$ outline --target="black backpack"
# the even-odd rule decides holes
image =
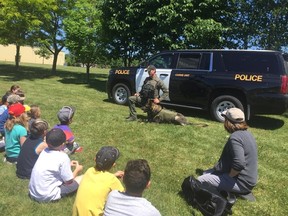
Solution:
[[[140,92],[141,102],[142,106],[145,106],[147,103],[149,99],[154,99],[155,87],[151,84],[149,82],[145,82],[147,83],[144,83],[142,87]]]
[[[188,204],[192,205],[193,207],[197,209],[205,216],[223,216],[233,214],[231,209],[237,199],[234,197],[228,197],[228,194],[225,192],[220,193],[215,187],[211,186],[207,183],[202,183],[192,176],[188,176],[190,177],[185,178],[182,184],[182,192],[184,197]]]

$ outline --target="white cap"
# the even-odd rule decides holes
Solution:
[[[245,116],[242,110],[238,108],[231,108],[227,110],[226,110],[220,114],[225,117],[232,122],[236,123],[240,123],[245,121]]]

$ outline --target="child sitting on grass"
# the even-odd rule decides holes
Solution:
[[[9,106],[8,109],[9,116],[5,124],[5,150],[6,156],[5,154],[4,162],[6,162],[10,164],[16,164],[20,151],[21,147],[25,141],[26,140],[28,125],[28,118],[26,113],[25,112],[25,108],[22,104],[18,103],[16,103]]]
[[[150,187],[150,181],[151,173],[150,168],[147,161],[143,159],[139,159],[137,160],[132,160],[127,163],[124,173],[123,182],[125,186],[125,192],[115,190],[111,192],[108,196],[104,212],[104,216],[140,216],[160,216],[160,212],[148,201],[142,197],[142,195],[145,189]]]
[[[32,105],[31,104],[30,109],[27,113],[27,114],[29,118],[29,123],[28,121],[29,128],[30,128],[33,122],[37,119],[41,117],[41,111],[39,106],[37,105]]]
[[[117,171],[114,175],[108,171],[115,165],[115,161],[119,158],[119,151],[116,147],[106,146],[100,149],[96,155],[95,162],[96,162],[95,166],[88,169],[84,175],[77,192],[76,198],[73,207],[73,216],[99,215],[102,215],[104,207],[108,193],[112,190],[116,190],[123,191],[124,189],[121,183],[118,178],[121,178],[123,175],[123,171]]]
[[[31,198],[39,202],[46,202],[55,201],[60,199],[76,191],[83,176],[77,176],[82,171],[83,167],[76,161],[70,161],[68,155],[61,151],[62,147],[66,141],[66,137],[63,131],[58,128],[54,128],[47,133],[46,138],[46,142],[49,147],[42,151],[33,168],[29,184],[29,194]],[[70,166],[76,167],[73,173]]]
[[[17,176],[22,179],[30,179],[31,173],[34,166],[39,156],[39,155],[47,146],[46,141],[45,143],[44,138],[48,129],[48,123],[44,120],[40,119],[36,119],[32,124],[30,127],[30,134],[22,146],[21,149],[18,159],[16,167],[17,168],[16,173]]]
[[[4,127],[5,123],[7,120],[9,115],[8,112],[8,103],[7,99],[10,94],[11,93],[6,93],[6,94],[2,96],[1,104],[0,109],[0,151],[3,151],[3,147],[5,147],[5,138],[4,140],[5,132]]]
[[[75,142],[75,138],[73,133],[69,126],[72,122],[75,112],[75,108],[71,106],[63,106],[59,111],[57,115],[58,119],[60,122],[60,124],[55,125],[54,128],[58,128],[62,129],[66,136],[66,145],[63,149],[64,152],[68,154],[72,154],[75,152],[80,152],[84,149],[83,148],[79,146],[79,144]]]

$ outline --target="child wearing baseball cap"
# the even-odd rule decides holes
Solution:
[[[4,160],[4,162],[12,163],[16,164],[20,151],[21,147],[25,141],[26,139],[28,127],[28,118],[26,113],[25,112],[25,108],[22,104],[18,103],[14,103],[16,104],[13,104],[8,107],[8,111],[9,115],[4,127],[5,133],[5,150],[6,154]]]
[[[95,160],[96,163],[94,167],[89,168],[84,175],[79,186],[76,197],[73,207],[73,216],[98,215],[102,215],[106,199],[110,191],[115,190],[123,191],[124,189],[119,179],[124,175],[124,171],[117,171],[114,175],[108,171],[113,167],[120,154],[118,149],[114,147],[110,146],[104,146],[97,152]]]
[[[69,106],[63,106],[59,111],[57,114],[58,119],[60,123],[54,126],[54,128],[58,128],[62,129],[66,136],[66,144],[63,149],[64,152],[68,154],[72,154],[75,152],[80,152],[84,149],[83,148],[79,146],[79,144],[75,142],[75,137],[70,127],[68,126],[71,124],[76,110],[75,107]]]
[[[58,200],[76,191],[83,176],[77,176],[82,171],[83,167],[76,161],[70,161],[69,156],[62,151],[61,152],[62,147],[65,143],[66,137],[64,133],[60,128],[54,128],[46,134],[46,141],[48,148],[44,149],[39,156],[32,170],[31,176],[29,184],[29,194],[32,199],[41,202],[48,202]],[[71,170],[71,166],[75,167],[74,171]]]

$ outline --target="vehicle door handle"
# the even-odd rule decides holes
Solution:
[[[169,75],[167,74],[160,74],[160,76],[164,76],[167,77]]]

